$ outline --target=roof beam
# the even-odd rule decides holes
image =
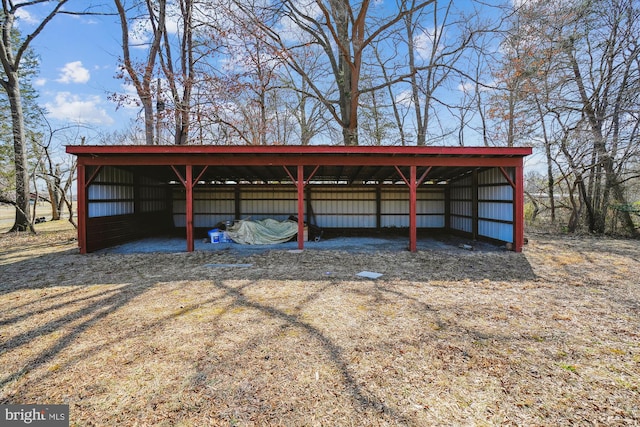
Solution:
[[[227,166],[315,166],[319,165],[324,166],[429,166],[462,167],[515,167],[523,160],[519,157],[404,157],[350,156],[345,157],[299,156],[291,157],[273,156],[255,157],[227,156],[216,156],[216,162],[222,162]],[[153,166],[158,165],[184,165],[199,166],[212,165],[213,157],[210,162],[200,156],[185,156],[181,155],[169,157],[157,156],[147,156],[123,155],[121,156],[102,156],[86,157],[82,156],[78,158],[79,163],[87,166],[92,165],[130,166],[145,165]]]

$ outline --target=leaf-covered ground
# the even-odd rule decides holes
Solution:
[[[202,426],[207,425],[355,425],[640,425],[640,287],[636,279],[640,258],[640,241],[531,235],[524,252],[445,250],[411,252],[302,251],[273,250],[241,257],[228,251],[215,252],[79,255],[71,231],[41,233],[37,236],[0,235],[0,403],[69,403],[72,425]],[[360,270],[383,273],[376,281],[355,276]]]

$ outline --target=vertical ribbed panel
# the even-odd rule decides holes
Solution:
[[[166,211],[168,207],[166,196],[166,188],[164,183],[160,181],[147,177],[139,177],[139,208],[141,213],[145,213]]]
[[[514,191],[511,185],[499,168],[494,168],[478,172],[478,235],[501,241],[513,242],[513,220],[514,208],[513,210]],[[513,181],[513,168],[507,170],[509,178]]]
[[[134,213],[134,197],[133,174],[128,171],[107,166],[102,168],[94,180],[89,186],[87,192],[88,196],[87,201],[88,206],[87,211],[88,218],[107,216],[131,214]]]
[[[386,186],[379,189],[375,186],[353,186],[347,187],[309,186],[312,212],[306,212],[308,219],[321,228],[375,228],[377,224],[377,191],[380,195],[380,227],[409,227],[409,191],[406,185]],[[250,218],[254,220],[269,218],[280,220],[286,219],[291,215],[297,215],[297,191],[295,186],[254,186],[238,186],[240,193],[240,218],[235,218],[235,187],[231,189],[219,186],[197,187],[194,192],[194,223],[196,227],[212,227],[221,221]],[[442,228],[445,222],[445,210],[444,189],[440,187],[419,189],[417,195],[417,227]],[[177,187],[173,190],[173,212],[174,224],[179,227],[184,227],[186,223],[186,206],[184,189]]]
[[[473,209],[473,183],[471,174],[450,184],[450,200],[449,204],[450,226],[452,229],[468,233],[472,233],[473,229],[473,223],[472,219]]]
[[[311,203],[316,223],[319,227],[328,228],[367,228],[376,227],[376,188],[336,188],[314,187],[312,192]]]

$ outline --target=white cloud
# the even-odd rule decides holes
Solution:
[[[85,83],[89,81],[90,77],[90,71],[83,66],[81,61],[74,61],[66,64],[61,70],[60,77],[56,80],[61,83]]]
[[[38,78],[34,80],[33,84],[37,87],[43,87],[46,85],[47,81],[47,79],[45,78]]]
[[[44,103],[50,117],[60,120],[84,124],[107,125],[111,125],[115,122],[100,105],[101,99],[97,96],[89,96],[84,99],[77,95],[72,94],[69,92],[58,92],[53,103]]]
[[[396,104],[401,105],[406,107],[410,107],[413,106],[412,92],[409,90],[405,90],[395,95],[395,100]]]
[[[28,12],[28,11],[23,8],[19,8],[14,15],[18,18],[19,22],[24,22],[30,24],[35,24],[39,22]]]
[[[420,58],[427,60],[430,58],[433,50],[435,38],[435,31],[432,29],[425,29],[422,33],[417,35],[414,39],[414,44],[416,52]]]
[[[475,85],[471,82],[466,82],[458,84],[457,89],[462,92],[466,94],[473,93],[475,90]]]

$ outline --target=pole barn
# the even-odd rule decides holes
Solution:
[[[296,216],[298,221],[298,248],[304,249],[303,231],[306,223],[332,229],[349,228],[377,229],[388,228],[408,229],[409,250],[417,251],[417,229],[442,230],[492,242],[510,243],[515,251],[520,252],[524,243],[524,217],[523,158],[532,153],[531,147],[457,147],[331,146],[91,146],[67,146],[66,151],[78,157],[77,192],[78,214],[78,240],[81,254],[129,241],[184,229],[187,251],[193,251],[196,230],[211,228],[221,221],[232,219]]]

